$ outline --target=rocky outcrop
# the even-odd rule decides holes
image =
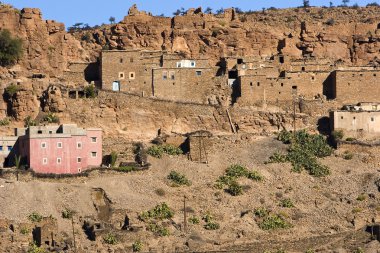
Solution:
[[[7,99],[9,111],[8,109],[8,115],[14,118],[19,121],[23,120],[29,116],[33,119],[38,115],[40,107],[40,103],[36,95],[33,91],[33,87],[31,83],[27,84],[26,83],[21,85],[17,85],[17,90],[14,94],[10,95]]]

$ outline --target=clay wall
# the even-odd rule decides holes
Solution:
[[[211,68],[161,68],[153,70],[153,93],[155,97],[165,99],[171,100],[192,102],[201,103],[207,103],[207,98],[210,90],[213,86],[212,82],[213,72]]]
[[[334,98],[342,102],[347,103],[372,102],[376,102],[380,101],[380,91],[379,93],[380,86],[379,84],[380,70],[375,70],[371,71],[334,71],[334,77],[336,84],[334,94]]]

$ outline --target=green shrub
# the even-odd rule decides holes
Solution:
[[[332,132],[332,136],[335,141],[338,141],[343,139],[344,135],[343,131],[341,130],[336,130]]]
[[[110,155],[110,163],[111,167],[115,167],[116,161],[117,161],[118,153],[114,151],[112,151]]]
[[[168,236],[170,235],[170,231],[165,227],[161,225],[153,224],[149,224],[148,229],[150,231],[162,237],[164,236]]]
[[[352,142],[358,140],[355,138],[349,137],[345,139],[347,140],[345,141]]]
[[[293,138],[293,133],[289,132],[285,130],[282,130],[278,135],[277,139],[285,144],[290,144]]]
[[[139,216],[140,219],[144,221],[147,221],[152,219],[156,219],[160,220],[172,218],[174,215],[174,211],[171,209],[169,207],[166,203],[161,203],[152,209],[141,213]]]
[[[92,84],[90,85],[85,87],[84,89],[84,93],[87,99],[88,98],[95,98],[96,96],[95,86]]]
[[[24,127],[35,126],[37,125],[37,122],[30,117],[32,116],[27,116],[24,120]]]
[[[166,145],[155,145],[151,147],[148,148],[147,153],[153,157],[157,158],[161,158],[164,153],[170,155],[179,155],[183,153],[183,151],[179,148],[169,144],[164,144]]]
[[[249,179],[256,181],[262,181],[264,178],[259,172],[255,171],[249,171],[247,175],[245,176]]]
[[[328,167],[320,164],[316,159],[332,155],[333,150],[327,143],[326,139],[320,135],[312,135],[303,130],[297,132],[293,137],[293,141],[289,141],[290,138],[286,133],[282,132],[279,135],[279,139],[286,143],[292,143],[286,155],[281,155],[276,153],[270,157],[269,162],[290,162],[294,168],[292,170],[296,172],[301,172],[304,168],[310,173],[308,174],[318,177],[325,176],[330,174],[330,171]]]
[[[283,163],[287,162],[287,156],[278,152],[275,152],[274,154],[269,157],[269,161],[265,162],[268,163]]]
[[[358,201],[362,201],[366,200],[367,196],[366,198],[366,195],[362,194],[360,194],[357,198]]]
[[[198,217],[194,216],[193,216],[189,218],[189,222],[192,224],[199,224],[200,223],[200,219]]]
[[[254,213],[257,217],[262,218],[263,218],[269,215],[269,211],[264,207],[258,207],[260,208],[256,208],[254,211]]]
[[[23,226],[20,230],[20,233],[24,235],[28,234],[29,232],[30,234],[30,230],[28,228],[24,227]]]
[[[304,252],[306,253],[314,253],[316,252],[312,249],[309,249]]]
[[[59,123],[59,117],[53,113],[49,112],[48,114],[44,116],[43,121],[50,123]]]
[[[228,184],[227,192],[231,194],[232,196],[236,196],[244,194],[243,193],[243,189],[241,185],[236,181],[231,181],[229,185]]]
[[[46,250],[37,246],[35,242],[31,242],[33,243],[29,243],[29,247],[27,253],[46,253]]]
[[[11,84],[5,88],[5,92],[9,97],[13,97],[15,93],[16,94],[19,90],[19,86],[18,86],[14,84]]]
[[[349,152],[350,151],[345,151],[343,154],[343,159],[347,160],[351,160],[353,157],[354,156],[353,153]]]
[[[143,244],[140,240],[136,240],[138,241],[135,241],[132,245],[133,252],[141,252],[143,248]]]
[[[156,189],[155,192],[158,196],[165,196],[166,193],[164,189],[160,188],[158,189]]]
[[[8,29],[4,29],[0,31],[0,65],[3,66],[7,66],[12,65],[17,62],[17,61],[22,55],[22,40],[17,38],[13,38],[10,33]]]
[[[225,175],[232,178],[236,178],[245,177],[249,171],[244,167],[240,165],[236,164],[228,167],[225,173]]]
[[[114,245],[118,243],[118,241],[115,235],[111,233],[109,233],[103,237],[104,242],[107,244]]]
[[[32,212],[28,217],[29,220],[33,222],[40,222],[43,218],[41,214],[40,216],[40,214],[36,212]]]
[[[122,172],[129,172],[136,171],[136,168],[133,166],[122,166],[118,167],[115,167],[114,170]]]
[[[70,209],[67,208],[63,210],[62,213],[62,218],[67,219],[72,219],[72,218],[74,214],[76,212]]]
[[[356,249],[352,252],[355,253],[365,253],[365,251],[361,248],[360,247]]]
[[[7,118],[3,118],[5,119],[0,120],[0,126],[6,126],[10,124],[10,120]]]
[[[186,176],[175,171],[171,171],[169,175],[168,174],[167,179],[171,180],[173,182],[172,186],[178,186],[185,185],[189,186],[191,185],[191,181],[186,178]]]
[[[289,198],[281,200],[280,205],[281,207],[290,208],[294,207],[294,205],[292,201],[290,200],[292,199],[287,199]]]
[[[292,226],[283,218],[279,215],[275,214],[270,214],[272,215],[267,216],[263,221],[259,223],[259,227],[264,230],[285,229],[286,228],[288,228]]]
[[[211,214],[207,212],[202,218],[202,220],[206,222],[207,223],[211,222],[214,218]]]
[[[205,229],[208,230],[216,230],[220,228],[220,225],[218,223],[211,221],[209,222],[207,222],[204,226]]]

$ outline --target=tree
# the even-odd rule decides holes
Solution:
[[[208,7],[207,7],[205,11],[205,13],[212,14],[212,8]]]
[[[235,9],[235,12],[239,14],[243,13],[242,9],[238,7],[233,8]]]
[[[21,57],[22,53],[22,40],[18,38],[12,38],[10,31],[5,29],[0,32],[0,65],[3,66],[7,66],[12,65],[17,62],[17,60]]]
[[[220,9],[216,10],[216,14],[220,14],[224,13],[224,10],[222,6]]]
[[[310,7],[310,1],[308,0],[303,0],[303,7],[305,8]]]
[[[176,16],[180,15],[184,15],[186,12],[184,8],[182,6],[181,8],[176,10],[176,11],[172,14]]]
[[[330,9],[331,8],[334,7],[333,2],[330,1],[329,4]]]
[[[347,7],[347,4],[351,1],[349,0],[342,0],[343,6]]]
[[[365,6],[369,7],[372,6],[378,6],[380,5],[376,2],[371,2],[373,3],[369,3]]]
[[[110,23],[113,24],[115,23],[115,17],[111,16],[109,19]]]

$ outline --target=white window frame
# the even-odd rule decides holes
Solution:
[[[41,148],[47,148],[47,143],[45,142],[41,142]]]
[[[81,168],[78,168],[78,173],[81,173],[82,172]]]
[[[82,158],[81,157],[77,157],[77,163],[82,163]],[[79,160],[80,160],[80,161],[79,162]]]
[[[93,151],[91,153],[91,157],[94,158],[98,157],[97,156],[97,152]],[[94,156],[94,154],[95,154],[95,155]]]
[[[46,165],[48,162],[48,158],[43,158],[42,160],[42,164]]]
[[[163,71],[162,74],[162,79],[164,80],[168,80],[168,72],[167,71]]]
[[[91,143],[97,143],[97,137],[91,137]],[[94,140],[95,138],[95,142]]]
[[[134,80],[136,76],[135,73],[136,72],[129,72],[129,78],[130,80]]]
[[[124,72],[119,72],[118,74],[119,80],[122,79],[120,80],[125,79],[125,73]]]
[[[62,162],[62,158],[58,157],[60,158],[57,158],[57,164],[61,164]]]
[[[77,142],[77,149],[82,149],[82,142]]]
[[[63,143],[61,142],[57,142],[57,148],[61,148],[59,149],[63,148]]]
[[[176,65],[177,68],[181,68],[182,67],[182,63],[181,62],[177,62]]]

